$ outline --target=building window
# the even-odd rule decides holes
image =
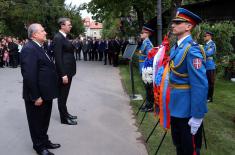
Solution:
[[[96,35],[96,31],[94,31],[94,35]]]

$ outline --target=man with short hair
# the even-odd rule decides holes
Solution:
[[[42,47],[43,44],[46,40],[46,33],[43,27],[39,24],[35,23],[30,25],[28,29],[28,36],[30,41],[23,46],[21,53],[21,71],[23,78],[23,96],[25,103],[26,111],[30,133],[35,151],[40,155],[54,155],[47,149],[55,149],[60,147],[60,144],[55,144],[51,143],[47,134],[48,129],[49,125],[52,107],[52,100],[58,96],[58,88],[57,81],[58,79],[54,63],[50,59]]]
[[[204,37],[204,41],[206,42],[206,46],[205,44],[204,48],[206,55],[206,68],[208,83],[208,92],[207,101],[209,102],[213,102],[214,83],[215,81],[215,72],[216,66],[214,61],[214,57],[216,53],[216,46],[213,40],[212,41],[213,33],[209,31],[206,31]]]
[[[58,23],[60,28],[59,32],[55,35],[53,41],[53,45],[55,57],[55,62],[57,71],[59,78],[59,90],[58,103],[58,107],[60,115],[61,122],[62,124],[75,125],[78,123],[74,120],[77,119],[77,116],[74,116],[68,113],[67,106],[68,105],[66,105],[72,80],[72,78],[76,73],[76,61],[74,55],[74,47],[67,37],[72,27],[72,26],[71,22],[69,18],[59,18]]]
[[[172,21],[172,33],[177,37],[177,41],[175,45],[171,48],[170,53],[170,71],[169,75],[170,91],[170,101],[169,106],[171,118],[171,131],[173,142],[176,147],[177,155],[188,155],[199,154],[201,146],[202,140],[202,122],[206,112],[207,112],[207,103],[206,105],[208,84],[207,82],[205,62],[206,60],[204,50],[192,39],[191,32],[196,25],[201,22],[201,18],[195,14],[187,10],[182,8],[178,8],[176,16]]]

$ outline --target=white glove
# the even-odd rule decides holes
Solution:
[[[191,134],[194,135],[197,133],[198,129],[201,125],[203,118],[197,118],[191,117],[188,123],[188,124],[191,128]]]

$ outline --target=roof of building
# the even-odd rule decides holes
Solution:
[[[91,20],[90,17],[86,17],[83,19],[84,25],[84,26],[89,28],[92,29],[102,29],[103,27],[102,23],[99,23]]]
[[[91,22],[90,27],[90,29],[102,29],[102,24],[97,22]]]

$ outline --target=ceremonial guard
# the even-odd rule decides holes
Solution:
[[[169,105],[171,118],[171,131],[173,142],[176,147],[177,155],[192,155],[199,154],[201,146],[202,139],[202,122],[206,112],[207,112],[207,103],[206,105],[208,84],[206,74],[206,58],[204,50],[192,39],[191,32],[196,25],[201,22],[201,18],[195,14],[187,10],[182,8],[177,9],[176,17],[172,21],[172,33],[177,37],[177,41],[175,45],[171,48],[170,53],[170,72],[169,76],[170,88],[170,101]]]
[[[144,60],[146,59],[148,53],[153,47],[153,45],[149,38],[149,37],[154,31],[149,25],[145,24],[142,29],[141,34],[141,38],[143,41],[141,46],[139,50],[140,50],[139,63],[139,69],[140,73],[142,73],[142,69],[144,64]]]
[[[213,33],[209,31],[206,31],[204,36],[204,40],[206,43],[204,47],[204,48],[206,55],[206,72],[208,80],[208,92],[207,101],[209,102],[213,102],[214,83],[215,81],[215,72],[216,66],[214,61],[214,57],[216,52],[216,46],[214,42],[213,40],[212,42]]]
[[[113,51],[114,49],[113,54],[113,66],[116,67],[118,66],[119,62],[118,63],[119,59],[120,50],[121,46],[120,43],[117,37],[115,37],[115,39],[113,41]]]
[[[148,54],[153,47],[152,43],[149,38],[149,37],[154,31],[152,27],[150,25],[146,24],[145,24],[142,29],[141,34],[141,38],[143,41],[141,46],[139,50],[140,50],[139,55],[139,70],[141,75],[142,73],[142,71],[144,66],[144,62],[147,57]],[[153,111],[153,104],[154,100],[153,91],[153,87],[152,83],[145,83],[146,97],[146,104],[142,107],[142,111],[145,112]]]

